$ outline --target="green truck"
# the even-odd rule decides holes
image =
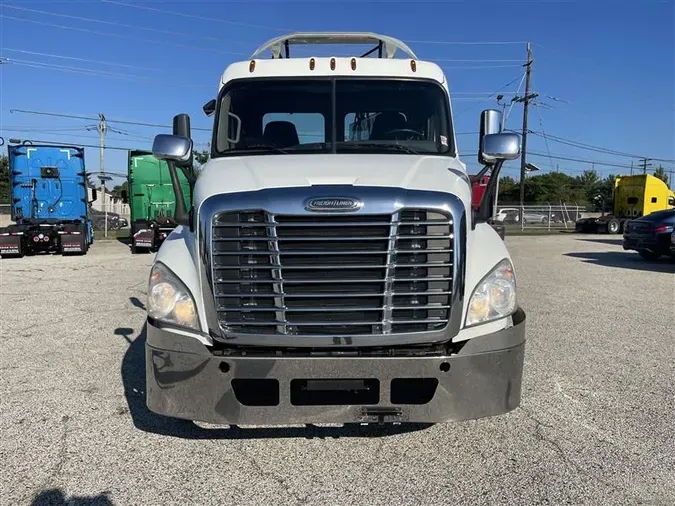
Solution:
[[[123,192],[123,200],[130,205],[131,222],[130,227],[130,239],[132,253],[148,251],[157,251],[162,242],[177,225],[174,218],[176,198],[172,185],[167,163],[159,160],[153,156],[151,151],[137,150],[130,150],[128,156],[128,192]],[[177,176],[188,203],[192,201],[191,189],[187,179],[180,170]]]

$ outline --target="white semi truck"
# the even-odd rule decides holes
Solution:
[[[488,223],[498,175],[504,161],[520,157],[520,136],[500,131],[500,111],[486,110],[481,115],[478,157],[492,177],[480,207],[473,210],[471,185],[456,142],[448,81],[437,64],[419,60],[410,48],[395,38],[372,33],[296,33],[273,39],[256,50],[249,60],[228,65],[219,83],[217,96],[203,107],[214,120],[210,160],[194,175],[189,116],[174,116],[174,134],[155,137],[153,155],[169,162],[176,195],[181,195],[176,169],[189,175],[193,185],[192,204],[176,208],[177,226],[158,251],[149,277],[146,354],[147,405],[151,411],[170,417],[221,424],[372,423],[430,423],[465,420],[507,413],[520,404],[525,340],[525,313],[517,303],[515,270],[504,242]],[[353,56],[311,56],[325,44],[373,48]]]

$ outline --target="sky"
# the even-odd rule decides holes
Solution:
[[[0,136],[99,145],[95,118],[102,112],[109,121],[106,146],[150,150],[153,135],[170,131],[161,127],[121,124],[114,120],[170,125],[173,115],[183,112],[191,114],[194,139],[199,150],[210,140],[210,121],[200,107],[216,94],[221,74],[229,63],[247,59],[255,48],[271,38],[293,31],[374,31],[394,36],[408,43],[420,58],[441,64],[450,84],[455,125],[460,152],[476,152],[480,111],[486,108],[501,108],[494,97],[497,89],[508,98],[524,93],[523,75],[527,41],[533,45],[532,90],[539,95],[529,114],[529,129],[539,134],[528,136],[528,160],[545,171],[558,170],[574,175],[594,167],[601,175],[629,173],[631,162],[639,164],[639,157],[652,157],[650,170],[661,164],[668,170],[675,170],[675,0],[631,0],[373,1],[364,0],[310,1],[213,0],[209,1],[99,0],[0,0],[0,123]],[[126,174],[126,151],[106,148],[104,166],[107,173]],[[521,130],[523,107],[517,103],[510,109],[506,128]],[[99,150],[87,147],[85,160],[89,171],[99,171]],[[581,149],[562,143],[561,138],[622,153],[616,154]],[[21,112],[17,110],[84,116],[91,119],[72,119]],[[506,164],[501,174],[519,177],[518,161]],[[472,174],[480,169],[474,156],[463,158]],[[570,161],[551,157],[576,158],[597,162]]]

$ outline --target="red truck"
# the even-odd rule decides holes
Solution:
[[[490,177],[491,176],[484,176],[478,179],[478,175],[470,175],[469,177],[471,182],[472,190],[472,207],[477,213],[480,206],[481,201],[486,190]],[[488,223],[495,229],[502,239],[504,239],[505,233],[505,229],[503,225],[495,223],[491,220]]]
[[[476,179],[477,175],[469,175],[470,179],[472,183],[472,207],[477,211],[485,191],[490,178],[489,176],[484,176],[480,179]]]

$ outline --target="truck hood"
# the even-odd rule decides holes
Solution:
[[[210,160],[201,170],[194,189],[194,201],[197,205],[210,196],[217,194],[253,191],[270,188],[307,187],[322,185],[343,185],[393,187],[411,189],[441,191],[455,194],[469,206],[471,201],[471,190],[463,163],[455,158],[443,156],[420,156],[400,154],[331,154],[303,155],[271,155],[219,158]]]

